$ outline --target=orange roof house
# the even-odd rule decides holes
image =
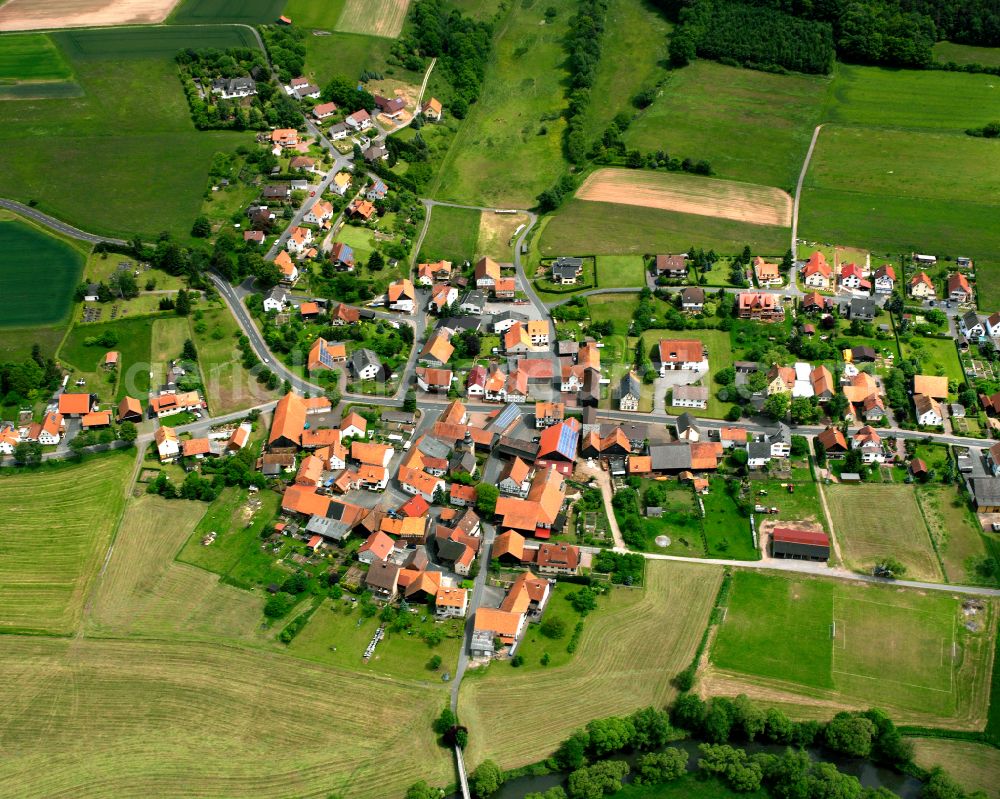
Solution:
[[[948,378],[945,376],[934,376],[918,374],[913,376],[913,394],[922,394],[937,399],[946,399],[948,396]]]
[[[375,206],[369,200],[356,199],[350,203],[348,210],[348,214],[360,217],[366,220],[370,220],[375,213]]]
[[[468,417],[465,404],[458,400],[454,400],[446,408],[438,420],[443,423],[464,425],[467,421]]]
[[[115,367],[119,364],[120,358],[120,353],[116,351],[110,351],[106,353],[103,363],[103,366],[110,369]]]
[[[480,607],[475,613],[474,630],[481,633],[492,633],[495,638],[499,638],[504,645],[513,645],[523,625],[524,614],[510,612],[497,609]]]
[[[500,264],[488,257],[483,257],[476,263],[474,275],[477,283],[481,282],[493,284],[501,278]]]
[[[827,452],[845,452],[847,449],[847,441],[843,434],[838,428],[832,427],[827,427],[824,431],[817,435],[817,439],[825,448]]]
[[[271,132],[271,140],[273,144],[285,147],[291,147],[297,145],[298,141],[298,132],[294,129],[277,129]]]
[[[81,424],[84,429],[99,427],[106,427],[110,425],[112,420],[112,415],[110,411],[96,411],[84,415],[81,419]]]
[[[342,418],[339,429],[343,432],[353,428],[360,430],[363,435],[367,432],[367,420],[357,413],[352,411]]]
[[[286,250],[281,250],[273,261],[275,265],[285,278],[290,278],[295,275],[297,269],[291,257]]]
[[[492,551],[492,557],[499,560],[502,558],[502,562],[523,561],[525,538],[518,533],[512,530],[508,531],[496,537]]]
[[[211,454],[211,441],[207,438],[195,438],[183,442],[182,447],[182,452],[185,457],[194,457],[207,455]]]
[[[319,336],[312,346],[308,354],[307,363],[307,370],[312,371],[323,369],[333,369],[336,363],[342,363],[346,361],[346,343],[332,343]]]
[[[832,275],[832,270],[823,253],[819,251],[814,251],[810,256],[803,270],[803,277],[807,278],[814,274],[818,274],[824,278],[829,279]]]
[[[454,347],[451,343],[449,335],[445,330],[441,330],[432,335],[423,348],[419,357],[424,359],[436,361],[443,364],[448,363],[454,351]]]
[[[117,417],[119,422],[128,419],[135,421],[141,421],[142,415],[142,407],[139,400],[129,396],[125,396],[121,401],[118,407]]]
[[[379,466],[385,466],[392,454],[393,448],[386,445],[357,441],[351,443],[351,458],[361,463]]]
[[[92,405],[92,398],[90,394],[86,393],[65,393],[59,394],[59,404],[58,409],[61,414],[65,416],[81,416],[90,413]]]
[[[282,500],[282,508],[287,511],[308,516],[316,515],[325,516],[332,501],[331,497],[318,494],[315,486],[292,485],[285,490]]]
[[[300,446],[306,420],[307,407],[303,398],[293,392],[288,392],[276,405],[268,442],[269,447],[296,447]]]

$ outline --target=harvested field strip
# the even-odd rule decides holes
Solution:
[[[396,38],[401,32],[410,0],[346,0],[337,25],[338,31],[390,38]]]
[[[716,217],[754,224],[784,226],[791,225],[792,198],[785,192],[772,187],[686,175],[605,168],[592,173],[577,190],[576,197],[585,200],[633,205],[683,213]]]
[[[172,799],[194,796],[231,797],[348,796],[358,799],[399,796],[418,776],[439,785],[454,779],[448,751],[437,746],[428,724],[443,704],[441,691],[312,664],[277,654],[204,644],[80,639],[69,641],[8,637],[0,651],[0,723],[8,753],[0,763],[0,795],[31,799],[85,795],[93,799],[144,796]]]
[[[123,507],[125,483],[133,465],[133,452],[108,454],[79,465],[53,467],[37,472],[0,477],[0,504],[4,509],[4,522],[0,529],[0,633],[21,631],[67,634],[74,630],[81,614],[88,584],[98,568]]]
[[[676,693],[669,680],[690,663],[704,630],[722,574],[721,570],[689,564],[651,562],[647,564],[646,589],[615,588],[611,597],[600,600],[599,609],[586,620],[578,651],[567,666],[520,675],[501,664],[494,664],[488,673],[463,683],[459,709],[461,718],[474,732],[466,761],[472,764],[491,757],[506,769],[542,759],[568,734],[591,719],[629,712],[648,705],[663,706]],[[518,736],[505,732],[517,728]],[[551,646],[566,646],[560,640]]]
[[[220,583],[218,576],[192,566],[174,561],[175,556],[208,508],[204,502],[168,500],[149,494],[131,501],[125,513],[110,562],[100,581],[92,613],[87,620],[88,635],[171,637],[177,635],[217,640],[226,638],[259,639],[257,632],[262,616],[263,598]]]
[[[8,0],[0,9],[0,31],[31,30],[43,29],[157,23],[163,21],[178,0],[118,0],[110,3],[106,0]]]

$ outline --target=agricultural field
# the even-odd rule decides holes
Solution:
[[[345,0],[336,26],[338,31],[388,38],[397,38],[402,30],[410,0]]]
[[[200,208],[213,155],[251,141],[251,133],[194,130],[172,56],[179,49],[189,46],[254,46],[244,28],[209,26],[195,29],[149,28],[62,32],[51,35],[71,63],[85,96],[60,101],[4,100],[4,124],[0,129],[0,145],[8,156],[8,167],[0,175],[0,194],[26,202],[36,201],[39,209],[91,232],[127,238],[137,232],[150,237],[166,230],[185,238]],[[94,200],[95,186],[101,186],[100,202]]]
[[[292,19],[294,25],[304,29],[314,29],[330,31],[334,30],[344,8],[344,0],[332,0],[322,3],[315,3],[308,0],[286,0],[282,14]]]
[[[5,554],[0,560],[0,628],[4,633],[20,632],[66,635],[74,631],[79,623],[88,591],[114,533],[125,502],[126,483],[134,462],[134,453],[110,453],[78,465],[59,465],[28,473],[10,474],[0,477],[0,501],[5,509],[5,522],[0,533],[0,548]],[[11,638],[7,637],[3,650],[8,650]]]
[[[937,43],[933,46],[933,53],[937,61],[945,63],[952,62],[959,64],[977,63],[989,66],[1000,66],[1000,48],[983,47],[942,41]]]
[[[11,82],[66,81],[72,77],[72,70],[47,34],[17,34],[0,37],[0,82],[6,83]]]
[[[984,744],[966,741],[930,738],[911,738],[914,748],[914,762],[922,768],[929,769],[940,765],[968,791],[982,791],[990,799],[1000,799],[1000,782],[996,779],[1000,771],[1000,749]]]
[[[822,130],[806,179],[801,207],[800,228],[802,238],[867,247],[882,254],[924,250],[949,254],[958,249],[986,259],[1000,257],[1000,231],[986,220],[995,218],[997,207],[994,200],[1000,190],[1000,151],[987,140],[952,134],[828,126]]]
[[[257,640],[264,598],[221,583],[217,576],[196,567],[174,561],[174,557],[206,512],[208,505],[204,502],[165,499],[151,495],[144,495],[130,501],[124,515],[111,558],[100,580],[91,612],[87,619],[87,635],[101,637],[191,638],[212,641],[223,639]]]
[[[698,565],[651,561],[647,566],[645,589],[614,588],[611,596],[599,600],[598,610],[586,619],[579,647],[571,660],[564,666],[520,674],[505,664],[493,664],[484,675],[474,675],[463,683],[458,710],[463,722],[479,732],[471,737],[466,757],[470,765],[491,757],[506,769],[535,762],[547,755],[563,738],[589,720],[629,712],[649,705],[662,706],[676,694],[670,679],[690,663],[705,628],[721,577],[721,570]],[[504,732],[515,727],[521,731],[515,737]],[[525,718],[532,718],[532,724],[523,725]]]
[[[953,583],[981,583],[984,579],[977,575],[970,564],[988,554],[979,523],[968,507],[966,500],[953,486],[926,486],[920,488],[915,495],[941,559],[945,581]]]
[[[332,794],[368,799],[401,796],[417,775],[436,785],[453,781],[453,764],[449,751],[437,745],[429,725],[444,703],[444,691],[306,662],[279,653],[193,642],[82,639],[68,640],[6,636],[0,651],[0,701],[5,709],[4,734],[12,752],[0,765],[0,794],[36,799],[64,794],[109,799],[128,795],[246,797],[328,796]]]
[[[279,392],[269,390],[243,367],[241,351],[237,347],[237,339],[241,333],[229,310],[220,304],[202,309],[200,320],[193,327],[193,338],[199,357],[199,364],[205,389],[205,395],[211,414],[220,415],[262,404],[276,399],[280,396]]]
[[[169,19],[170,23],[181,24],[238,23],[242,24],[273,23],[283,13],[282,9],[286,6],[285,0],[180,0]]]
[[[990,75],[957,73],[938,71],[897,70],[838,63],[826,115],[826,121],[847,124],[900,129],[947,132],[962,136],[967,127],[981,127],[992,118],[985,110],[996,106],[995,77]],[[911,154],[901,150],[885,151],[881,153],[904,157]],[[973,163],[965,168],[973,169]]]
[[[480,99],[472,107],[454,139],[429,196],[470,205],[486,205],[507,208],[528,208],[535,205],[537,194],[550,187],[562,173],[564,163],[562,155],[565,61],[563,42],[569,19],[577,7],[568,0],[555,0],[550,5],[558,11],[553,24],[544,22],[545,4],[514,4],[499,24]]]
[[[0,31],[34,30],[41,29],[146,24],[162,22],[178,0],[119,0],[110,4],[105,0],[19,0],[0,4]]]
[[[589,103],[584,121],[584,130],[588,140],[595,139],[601,135],[618,112],[633,112],[632,98],[642,90],[653,87],[669,74],[664,67],[665,58],[664,43],[673,26],[658,9],[642,0],[612,0],[608,5],[605,27],[601,44],[601,58],[597,64],[594,84],[591,90],[592,96],[602,100]]]
[[[869,572],[877,558],[890,555],[907,567],[907,578],[919,580],[940,581],[944,577],[916,498],[915,487],[891,484],[856,486],[834,484],[824,488],[833,526],[846,567]]]
[[[127,394],[136,397],[144,397],[149,392],[149,376],[152,328],[155,321],[153,316],[112,322],[75,326],[67,335],[56,357],[64,367],[71,370],[72,380],[81,377],[87,380],[86,390],[101,395],[103,401],[116,401]],[[119,368],[116,373],[106,373],[99,364],[108,350],[118,351],[121,355]],[[112,333],[118,336],[117,344],[109,347],[98,344],[87,345],[86,340],[92,337],[100,337],[107,333]],[[108,387],[117,385],[117,393],[112,393]],[[109,375],[117,374],[117,380],[108,380]]]
[[[599,255],[619,255],[664,252],[683,252],[690,246],[712,249],[721,254],[737,254],[749,243],[753,251],[766,255],[782,255],[789,247],[789,234],[787,228],[749,224],[705,216],[679,213],[644,207],[573,199],[564,204],[546,223],[536,238],[538,251],[544,257],[555,257],[570,252],[584,252]]]
[[[592,172],[575,193],[577,199],[638,206],[685,214],[707,216],[751,224],[786,227],[791,225],[792,198],[786,193],[775,188],[677,173],[605,168]]]
[[[427,232],[423,240],[418,258],[418,262],[429,262],[444,259],[457,264],[474,260],[480,228],[481,213],[476,210],[443,206],[432,207]]]
[[[671,71],[653,104],[639,114],[624,136],[626,146],[645,152],[666,151],[673,157],[708,160],[719,177],[793,190],[815,125],[820,121],[821,112],[830,83],[827,78],[799,75],[778,75],[722,65],[711,61],[698,60],[683,69]]]
[[[80,278],[85,258],[84,246],[48,234],[42,229],[15,216],[0,216],[0,252],[4,253],[3,265],[0,269],[0,328],[53,324],[65,320],[72,303],[73,293]],[[39,264],[45,264],[45,280],[39,280]]]
[[[878,703],[900,723],[944,724],[965,729],[983,726],[987,707],[992,638],[996,623],[996,607],[987,604],[977,632],[965,628],[960,598],[943,593],[907,591],[889,587],[737,571],[726,613],[710,654],[711,666],[702,684],[707,693],[749,692],[749,696],[783,705],[796,716],[829,716],[832,710]]]

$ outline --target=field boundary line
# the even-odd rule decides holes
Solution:
[[[928,615],[932,616],[951,617],[951,614],[947,614],[934,611],[923,610],[879,601],[852,597],[841,597],[842,600],[849,602],[856,602],[876,605]]]
[[[951,689],[934,688],[930,687],[887,678],[881,675],[875,676],[858,674],[853,672],[839,670],[835,670],[831,673],[862,679],[877,681],[901,686],[947,694],[953,693]]]

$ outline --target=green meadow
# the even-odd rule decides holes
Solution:
[[[474,210],[436,205],[431,211],[429,227],[418,256],[421,263],[443,259],[458,263],[474,259],[479,232],[481,212]]]
[[[183,0],[169,18],[170,23],[185,24],[230,23],[252,24],[273,22],[283,13],[282,9],[286,4],[285,0]]]
[[[748,244],[754,251],[764,254],[783,254],[788,247],[789,234],[786,228],[748,224],[709,216],[693,215],[642,207],[573,199],[567,202],[549,219],[538,237],[538,250],[543,257],[564,255],[571,253],[606,255],[643,254],[661,252],[683,252],[690,246],[712,249],[719,253],[738,253]]]
[[[80,249],[61,239],[53,237],[31,224],[19,220],[0,217],[0,252],[4,253],[0,265],[0,328],[53,324],[65,319],[72,301],[74,289],[79,281],[85,258]]]
[[[989,66],[1000,66],[1000,48],[983,47],[942,41],[937,43],[933,47],[933,53],[936,60],[944,63],[953,62],[959,64],[977,63]]]
[[[185,237],[201,206],[213,154],[252,141],[252,133],[194,130],[172,55],[185,46],[232,46],[245,44],[250,31],[235,27],[210,26],[184,30],[167,27],[64,32],[52,36],[72,62],[84,96],[56,102],[44,100],[8,100],[3,103],[4,124],[0,128],[0,145],[6,154],[5,169],[0,171],[0,194],[26,202],[35,201],[39,209],[91,232],[125,238],[137,232],[151,238],[165,230]]]
[[[815,125],[819,122],[829,80],[824,78],[798,75],[777,75],[721,65],[710,61],[699,60],[686,67],[669,73],[658,97],[650,107],[640,113],[624,136],[627,145],[645,152],[664,150],[672,156],[709,160],[716,174],[721,177],[790,189],[794,186]]]
[[[563,43],[569,19],[577,7],[568,0],[554,0],[549,4],[514,4],[499,23],[481,95],[460,128],[430,192],[434,198],[474,205],[527,208],[534,205],[536,196],[554,183],[563,171],[562,146],[565,72]],[[558,12],[552,24],[545,22],[544,11],[550,4]]]

